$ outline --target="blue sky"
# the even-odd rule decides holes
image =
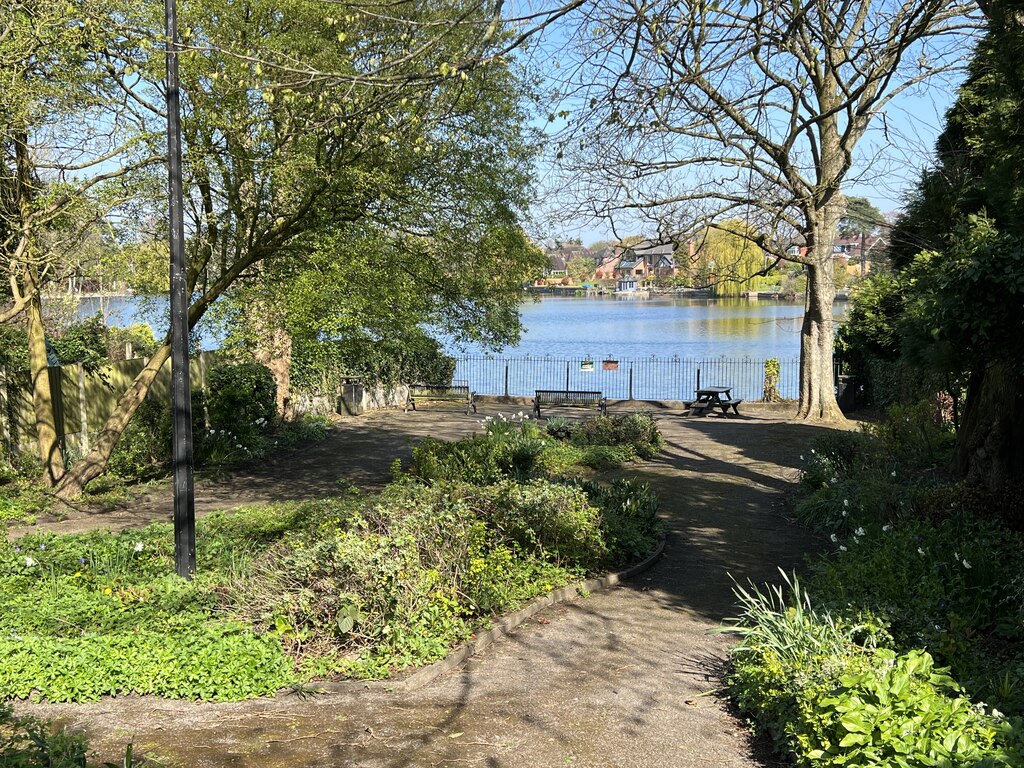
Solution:
[[[885,214],[901,209],[904,195],[916,182],[922,170],[931,164],[935,140],[943,127],[944,115],[955,99],[956,89],[963,76],[962,70],[931,79],[904,92],[888,103],[882,113],[875,116],[867,133],[858,144],[853,167],[843,191],[848,194],[866,197]],[[543,195],[533,209],[536,225],[531,233],[549,239],[580,238],[584,244],[632,234],[649,234],[625,222],[616,224],[617,232],[613,232],[608,222],[584,220],[565,221],[554,225],[544,220],[549,207]],[[543,129],[555,131],[565,123],[560,120],[550,124],[541,116],[537,125]],[[962,60],[966,64],[970,54],[969,45],[963,45]],[[539,170],[542,177],[551,169],[542,164]],[[953,57],[959,59],[961,50],[954,46]]]

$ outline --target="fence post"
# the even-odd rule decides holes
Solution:
[[[78,380],[80,419],[81,438],[80,444],[83,454],[88,453],[90,449],[90,441],[88,429],[88,403],[86,395],[85,378],[85,369],[83,364],[79,363]]]
[[[570,362],[566,361],[566,385],[565,390],[568,392],[570,388]]]
[[[696,374],[696,389],[700,391],[701,385],[701,370],[698,366]]]
[[[631,402],[634,398],[633,381],[633,365],[631,362],[630,364],[628,382],[628,398]]]
[[[509,397],[509,364],[507,359],[504,364],[504,396],[507,400]]]
[[[0,439],[5,447],[10,447],[11,443],[11,435],[9,423],[9,417],[8,394],[6,370],[4,367],[0,367]]]

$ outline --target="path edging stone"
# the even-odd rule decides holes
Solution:
[[[548,607],[615,586],[623,580],[639,574],[650,568],[662,557],[666,543],[666,537],[662,537],[652,554],[640,562],[626,569],[591,578],[562,587],[536,599],[526,606],[512,613],[495,619],[492,627],[488,630],[476,633],[464,644],[451,651],[446,657],[416,671],[401,680],[369,681],[356,680],[315,682],[303,687],[304,691],[316,693],[345,693],[369,687],[381,688],[394,692],[404,692],[416,690],[427,685],[443,675],[453,671],[473,656],[487,648],[525,622]]]

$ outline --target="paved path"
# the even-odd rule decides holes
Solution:
[[[613,589],[549,609],[476,657],[463,668],[417,691],[400,693],[354,685],[351,692],[302,700],[294,695],[237,704],[202,704],[124,697],[82,706],[26,705],[19,707],[87,729],[103,759],[114,759],[117,746],[134,737],[137,748],[180,766],[355,766],[381,768],[478,765],[488,768],[770,766],[713,692],[728,637],[710,632],[733,610],[729,573],[741,581],[771,579],[777,566],[792,568],[816,545],[809,535],[784,519],[780,496],[795,478],[798,457],[818,428],[758,415],[741,419],[658,417],[669,445],[663,455],[630,468],[657,488],[670,531],[664,558],[651,570]],[[431,433],[450,437],[479,428],[473,417],[425,412],[380,414],[342,425],[327,443],[262,476],[231,478],[232,499],[277,498],[284,488],[294,495],[321,496],[349,478],[360,484],[381,482],[392,457],[407,452],[407,437]]]

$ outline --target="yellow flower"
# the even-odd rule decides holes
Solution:
[[[79,571],[77,571],[73,576],[73,578],[78,578],[82,577],[82,573]]]
[[[108,586],[103,590],[103,594],[107,595],[111,595],[112,593],[112,589]]]

